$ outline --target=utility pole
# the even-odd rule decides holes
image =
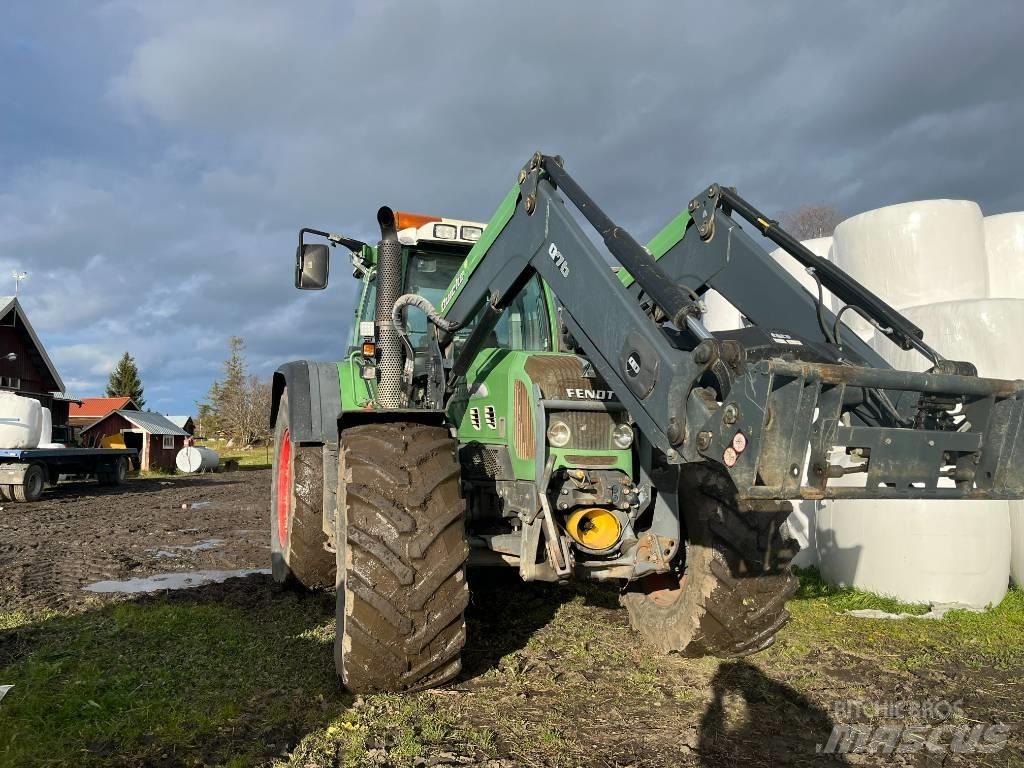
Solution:
[[[21,282],[29,276],[27,272],[23,271],[14,270],[11,274],[15,281],[16,285],[15,296],[17,296],[19,292]]]

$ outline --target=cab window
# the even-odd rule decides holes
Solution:
[[[550,351],[552,347],[549,317],[545,294],[540,278],[535,276],[526,285],[503,314],[485,343],[487,347],[521,351]],[[408,260],[404,291],[423,296],[435,306],[439,306],[464,257],[446,254],[413,253]],[[423,313],[411,308],[406,316],[410,341],[415,349],[426,349],[428,337],[427,319]],[[375,319],[376,279],[366,284],[361,297],[359,312],[359,320],[371,321]],[[475,320],[457,333],[457,340],[465,341],[475,325]]]

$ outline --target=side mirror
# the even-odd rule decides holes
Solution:
[[[295,284],[296,288],[303,290],[321,290],[327,287],[329,271],[329,246],[325,244],[303,244],[296,249]]]

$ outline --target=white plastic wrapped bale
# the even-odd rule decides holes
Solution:
[[[832,258],[837,265],[897,310],[947,301],[985,298],[988,294],[988,275],[982,212],[975,202],[960,200],[931,200],[900,204],[865,212],[841,222],[834,232]],[[856,332],[863,335],[872,326],[849,311],[842,317]],[[838,300],[833,300],[833,311],[839,311]]]
[[[782,248],[777,248],[771,252],[771,256],[810,293],[816,296],[818,291],[817,282],[807,271],[807,269],[790,254]],[[827,260],[831,260],[830,253],[833,241],[833,237],[824,237],[801,241],[802,245],[816,255]],[[825,294],[827,302],[829,294],[826,289]]]
[[[979,608],[1000,603],[1007,591],[1010,555],[1010,527],[1007,501],[895,500],[843,500],[822,502],[818,511],[817,544],[822,577],[831,583],[854,587],[914,603],[950,603]]]
[[[818,501],[793,501],[793,511],[787,519],[790,533],[797,541],[800,547],[799,551],[793,559],[793,564],[802,568],[819,567],[816,536]]]
[[[903,314],[924,332],[924,340],[946,358],[973,362],[982,376],[1015,380],[1024,378],[1024,350],[1019,337],[1024,328],[1024,299],[982,299],[946,302],[901,310]],[[924,371],[931,366],[930,362],[917,352],[902,350],[885,338],[880,336],[871,342],[872,347],[897,369],[916,371]]]
[[[41,449],[47,449],[51,450],[65,448],[63,444],[52,442],[52,415],[50,409],[45,407],[41,409],[41,425],[40,438],[37,447]]]
[[[742,313],[715,290],[708,290],[702,298],[706,308],[702,320],[705,326],[712,332],[734,330],[745,327]]]
[[[1009,502],[1009,511],[1011,535],[1011,561],[1010,568],[1012,581],[1020,587],[1024,587],[1024,501],[1017,500]]]
[[[744,318],[741,312],[715,290],[710,290],[703,297],[706,309],[703,321],[706,327],[712,331],[736,330],[745,327]],[[769,254],[790,274],[797,279],[804,288],[813,294],[817,294],[817,285],[814,279],[798,261],[780,247]],[[807,240],[802,243],[818,256],[828,259],[832,241],[831,237]]]
[[[818,518],[818,550],[825,579],[891,595],[906,601],[953,602],[980,607],[1003,599],[1011,567],[1010,502],[905,500],[867,501],[843,500],[823,503]],[[1024,377],[1024,349],[1014,340],[1024,326],[1024,300],[984,299],[947,302],[902,310],[907,317],[924,331],[926,341],[947,357],[973,362],[984,376],[1015,379]],[[880,336],[871,345],[894,367],[923,372],[931,363],[915,352],[903,351]],[[1011,552],[1016,561],[1024,560],[1024,551]]]
[[[1024,212],[1015,212],[985,217],[983,223],[987,256],[989,290],[988,297],[993,298],[1007,298],[1024,299]]]
[[[9,449],[30,449],[38,447],[42,426],[42,406],[37,400],[16,395],[10,392],[0,391],[0,448]]]

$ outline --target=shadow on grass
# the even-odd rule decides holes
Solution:
[[[0,632],[0,684],[14,684],[0,706],[0,764],[139,765],[220,764],[248,765],[286,754],[303,735],[326,724],[352,703],[335,678],[332,656],[333,594],[299,594],[275,587],[268,577],[259,576],[110,604],[98,610],[76,615],[55,616]]]
[[[835,724],[826,711],[795,689],[768,676],[756,666],[743,660],[721,663],[711,683],[712,697],[702,717],[698,732],[701,765],[718,767],[725,765],[766,765],[811,762],[824,765],[844,766],[850,763],[841,755],[817,754],[818,745],[826,744]]]
[[[619,606],[616,588],[590,583],[575,583],[567,586],[540,582],[522,582],[517,570],[505,568],[472,568],[468,577],[471,590],[471,601],[466,613],[467,641],[463,656],[463,669],[460,679],[467,680],[497,667],[503,657],[525,647],[532,636],[550,622],[563,604],[581,596],[587,604],[606,608]]]

